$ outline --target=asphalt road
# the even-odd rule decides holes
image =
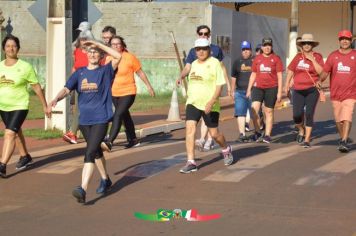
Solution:
[[[235,119],[227,119],[221,123],[221,129],[233,147],[233,153],[239,160],[229,167],[224,166],[218,148],[208,152],[198,153],[199,171],[191,174],[179,174],[179,169],[185,162],[184,129],[170,133],[146,137],[140,147],[126,150],[119,144],[113,147],[113,152],[107,155],[107,163],[109,172],[114,184],[110,192],[104,196],[95,195],[95,190],[99,183],[98,173],[95,174],[87,195],[87,205],[82,205],[77,203],[71,195],[72,188],[80,184],[84,144],[56,147],[46,147],[42,150],[32,153],[36,158],[32,167],[25,171],[16,173],[14,163],[8,166],[8,179],[0,179],[0,235],[220,235],[350,235],[356,235],[356,190],[355,186],[356,172],[356,144],[352,144],[353,151],[343,155],[336,150],[337,137],[330,103],[323,104],[319,103],[315,117],[316,127],[313,133],[312,148],[306,150],[294,142],[295,136],[292,132],[291,109],[277,110],[273,134],[273,144],[254,143],[240,144],[233,141],[237,138]],[[220,218],[214,220],[193,222],[181,218],[163,222],[147,221],[135,218],[134,213],[155,214],[158,209],[196,209],[201,215],[220,214]],[[351,134],[352,139],[356,140],[356,127]]]

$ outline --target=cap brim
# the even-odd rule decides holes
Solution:
[[[317,47],[319,44],[319,42],[315,41],[299,41],[295,44],[300,47],[301,47],[303,42],[309,42],[313,44],[313,47]]]

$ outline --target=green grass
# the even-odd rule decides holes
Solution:
[[[131,112],[148,111],[156,109],[164,108],[165,107],[169,107],[171,102],[171,98],[172,94],[170,93],[171,94],[166,93],[168,94],[162,94],[158,95],[160,96],[152,97],[148,95],[137,95],[135,99],[135,101],[133,105],[130,109]],[[178,102],[179,104],[183,104],[185,102],[185,98],[181,96],[178,96]]]
[[[61,138],[63,135],[62,131],[61,131],[57,129],[52,130],[36,129],[23,129],[23,133],[25,137],[33,137],[40,140],[51,139],[57,138]],[[2,129],[0,132],[0,137],[3,137],[4,133],[4,132]]]

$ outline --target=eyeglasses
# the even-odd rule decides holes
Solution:
[[[302,46],[307,45],[313,45],[313,42],[301,42],[301,44]]]
[[[196,47],[195,50],[198,51],[202,50],[205,51],[209,50],[209,47]]]
[[[208,32],[198,32],[199,37],[200,36],[204,36],[202,35],[207,36],[208,36],[211,34]]]

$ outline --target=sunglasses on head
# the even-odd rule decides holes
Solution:
[[[211,35],[207,32],[198,32],[199,37],[200,36],[204,36],[202,35],[207,36]]]
[[[202,50],[206,51],[209,50],[209,47],[196,47],[195,50],[198,51]]]

